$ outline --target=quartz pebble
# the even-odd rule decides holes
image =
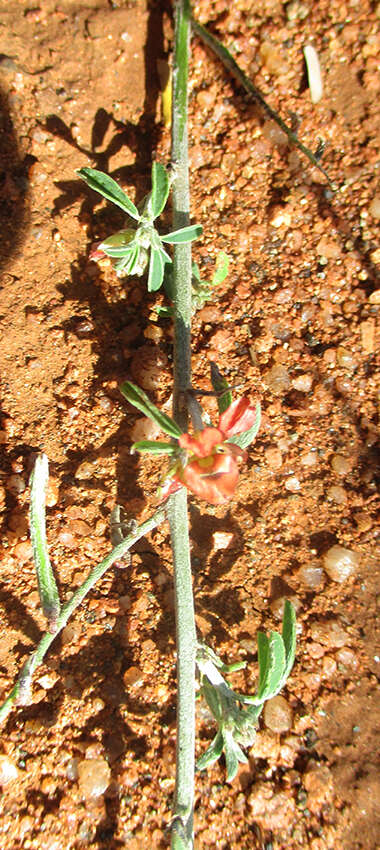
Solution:
[[[293,713],[291,708],[286,700],[283,696],[279,695],[272,698],[265,703],[264,712],[264,721],[267,728],[274,732],[279,733],[287,731],[292,727],[293,717]]]
[[[268,370],[265,375],[265,382],[270,390],[275,395],[279,395],[289,390],[291,383],[287,369],[283,365],[272,366],[272,369]]]
[[[290,476],[285,482],[285,487],[288,491],[292,492],[296,492],[300,490],[301,485],[299,479],[295,476]]]
[[[107,762],[102,758],[95,758],[93,759],[87,759],[83,760],[78,763],[78,784],[82,795],[85,799],[90,798],[96,798],[104,794],[110,782],[111,776],[110,768]]]
[[[308,374],[300,375],[293,379],[292,384],[294,389],[300,392],[306,393],[310,391],[312,386],[312,376]]]
[[[351,470],[351,463],[349,459],[340,454],[336,454],[332,456],[331,466],[334,472],[339,475],[344,476],[348,474]]]
[[[360,558],[359,554],[343,547],[339,545],[334,545],[323,555],[323,566],[330,579],[341,584],[348,578],[355,573],[358,567]]]
[[[299,580],[307,587],[311,589],[315,589],[319,587],[323,580],[323,569],[315,563],[309,563],[301,566],[297,573]]]
[[[231,532],[214,532],[212,536],[213,544],[213,549],[217,551],[222,550],[228,548],[234,537],[234,534]]]
[[[131,438],[133,442],[145,440],[156,440],[160,434],[162,434],[161,430],[157,424],[151,420],[145,417],[144,417],[137,420],[134,425],[131,432]]]
[[[0,785],[4,786],[5,785],[17,779],[18,775],[18,771],[17,767],[13,761],[6,755],[0,755]]]
[[[343,487],[338,486],[331,486],[333,487],[328,488],[326,495],[329,500],[341,505],[347,503],[347,494]]]

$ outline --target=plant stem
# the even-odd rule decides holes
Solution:
[[[169,500],[168,511],[174,567],[177,648],[177,669],[178,685],[177,708],[177,757],[175,803],[173,815],[171,844],[172,850],[190,850],[193,846],[193,810],[195,758],[195,672],[196,638],[192,583],[186,490],[183,488]],[[175,39],[173,81],[172,154],[172,163],[175,176],[173,186],[173,229],[189,225],[190,199],[189,195],[187,110],[188,98],[188,69],[190,26],[190,0],[177,0],[175,11]],[[176,245],[173,268],[174,337],[174,391],[173,416],[182,429],[187,430],[188,414],[186,394],[191,384],[191,359],[190,336],[191,314],[191,244]]]
[[[41,664],[48,649],[53,641],[64,627],[75,610],[81,603],[87,594],[115,561],[119,559],[142,537],[147,534],[166,519],[165,507],[161,507],[146,521],[139,526],[134,532],[130,534],[117,546],[109,553],[101,563],[95,566],[81,586],[76,590],[72,597],[62,608],[56,623],[56,631],[52,633],[48,632],[44,634],[38,645],[22,668],[17,681],[15,685],[0,709],[0,724],[5,719],[14,705],[27,703],[31,678],[36,667]]]

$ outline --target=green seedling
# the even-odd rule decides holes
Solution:
[[[113,260],[116,273],[120,277],[133,275],[142,276],[148,267],[148,291],[156,291],[161,287],[164,277],[165,265],[173,263],[163,243],[175,245],[189,243],[201,235],[203,228],[199,225],[190,225],[163,235],[159,234],[154,223],[165,207],[169,194],[171,182],[166,169],[162,164],[154,162],[152,166],[152,190],[143,200],[138,208],[123,190],[112,178],[100,171],[87,167],[81,168],[77,172],[90,188],[94,190],[123,210],[137,224],[125,228],[113,234],[98,245],[92,255],[92,259],[98,259],[105,255]]]

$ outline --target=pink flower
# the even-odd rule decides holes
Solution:
[[[187,459],[185,463],[178,461],[169,479],[165,482],[162,492],[163,497],[167,497],[183,486],[196,495],[215,505],[224,503],[231,499],[236,489],[239,473],[237,458],[246,459],[246,452],[234,443],[227,442],[229,438],[247,431],[254,425],[257,415],[256,409],[250,405],[248,399],[242,398],[233,402],[225,412],[219,416],[218,428],[207,427],[192,436],[186,432],[178,438],[179,446],[187,451]]]

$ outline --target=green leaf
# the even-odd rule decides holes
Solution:
[[[217,400],[219,413],[220,415],[226,411],[232,402],[232,394],[229,388],[228,382],[219,369],[216,363],[211,362],[211,381],[214,391],[219,394]]]
[[[222,734],[220,730],[219,730],[216,735],[211,744],[208,748],[197,761],[197,766],[196,764],[198,770],[203,770],[211,765],[220,758],[223,751],[224,742]]]
[[[239,762],[244,763],[248,762],[247,758],[240,747],[234,739],[232,731],[227,730],[223,730],[224,746],[224,752],[226,764],[227,780],[231,782],[237,774]]]
[[[129,381],[125,381],[120,388],[121,392],[128,401],[150,419],[158,424],[162,431],[174,438],[177,439],[181,436],[182,432],[178,425],[168,416],[159,410],[149,399],[145,392]]]
[[[286,662],[283,677],[284,682],[289,676],[293,666],[295,658],[296,644],[296,614],[294,606],[290,602],[289,600],[285,600],[283,621],[282,636],[285,648],[286,658]]]
[[[49,631],[54,632],[57,627],[57,622],[60,612],[60,601],[57,587],[48,552],[46,537],[46,527],[45,508],[46,490],[48,482],[48,460],[46,454],[37,455],[34,467],[30,479],[31,494],[30,503],[30,523],[33,554],[37,575],[39,593],[43,611],[48,621]]]
[[[136,207],[119,185],[108,175],[100,171],[87,167],[77,170],[78,175],[86,182],[88,186],[119,207],[137,221],[140,220],[140,215]]]
[[[240,434],[230,437],[227,442],[233,443],[237,445],[243,449],[247,448],[254,440],[257,435],[258,431],[260,427],[261,419],[261,406],[258,401],[256,404],[256,418],[253,426],[249,430],[245,431]]]
[[[170,186],[167,172],[165,167],[160,163],[154,162],[152,166],[152,189],[150,203],[150,207],[153,219],[157,218],[165,207],[168,198]]]
[[[150,256],[148,283],[147,287],[149,292],[156,291],[160,288],[163,280],[164,270],[164,261],[161,252],[152,248]]]
[[[158,305],[154,306],[154,308],[160,318],[169,318],[173,316],[174,314],[174,308],[169,306],[163,306]]]
[[[227,276],[229,267],[229,259],[228,255],[224,252],[220,252],[216,259],[216,266],[214,274],[212,278],[211,283],[213,286],[217,286],[224,281]]]
[[[176,231],[171,232],[160,237],[161,241],[171,244],[176,244],[187,243],[192,241],[198,238],[202,233],[203,229],[201,225],[192,225],[185,227],[181,228]]]
[[[286,660],[284,643],[281,635],[276,632],[271,632],[269,638],[266,638],[266,646],[262,657],[264,660],[264,669],[258,689],[257,698],[260,701],[267,700],[276,694],[281,686]],[[261,674],[261,663],[259,637],[261,633],[258,634],[259,656],[259,665]]]
[[[170,443],[162,441],[138,441],[131,446],[130,453],[133,454],[137,451],[137,452],[144,453],[144,452],[149,453],[156,455],[160,455],[165,454],[172,455],[178,453],[178,447]]]

